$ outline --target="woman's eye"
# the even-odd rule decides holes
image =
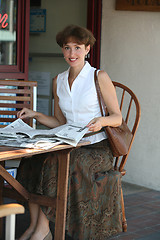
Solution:
[[[80,49],[79,45],[78,47],[77,45],[76,50]]]
[[[63,48],[66,50],[67,50],[70,48],[68,47]]]

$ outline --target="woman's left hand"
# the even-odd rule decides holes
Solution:
[[[87,126],[89,131],[96,132],[101,130],[103,126],[102,125],[102,117],[98,117],[93,119],[87,124]]]

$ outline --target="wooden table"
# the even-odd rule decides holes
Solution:
[[[55,231],[54,238],[56,240],[65,240],[65,227],[66,215],[67,197],[68,177],[69,169],[70,151],[75,147],[68,145],[59,145],[47,150],[27,149],[0,146],[0,175],[4,179],[16,190],[17,194],[27,201],[33,202],[42,205],[51,206],[56,207]],[[57,198],[55,199],[48,197],[29,193],[24,187],[5,170],[4,166],[4,162],[8,160],[13,160],[18,158],[27,157],[38,154],[46,153],[50,152],[54,152],[55,150],[58,154],[58,173],[57,194]],[[3,181],[1,180],[0,204],[3,200],[3,189],[2,185]],[[77,145],[77,147],[83,146],[88,144],[88,142],[82,142]],[[12,189],[7,189],[10,190]]]

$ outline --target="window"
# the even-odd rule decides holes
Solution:
[[[6,79],[4,78],[13,79],[27,79],[28,75],[28,54],[29,28],[29,1],[25,0],[0,0],[0,79]]]
[[[0,1],[0,12],[1,10],[0,17],[0,23],[1,21],[0,28],[0,65],[16,65],[17,63],[17,58],[16,54],[17,50],[17,44],[16,46],[17,41],[16,41],[17,13],[17,1],[15,0],[14,2],[13,0],[9,1],[10,0],[4,1]]]

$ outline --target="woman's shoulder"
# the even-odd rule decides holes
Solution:
[[[53,84],[57,84],[57,82],[59,82],[64,79],[68,71],[69,70],[65,71],[56,75],[53,79]]]
[[[58,78],[63,78],[68,74],[69,70],[65,70],[65,71],[58,74],[57,77]]]
[[[97,75],[98,77],[99,84],[100,83],[112,84],[111,78],[109,76],[106,71],[102,70],[99,70]]]

